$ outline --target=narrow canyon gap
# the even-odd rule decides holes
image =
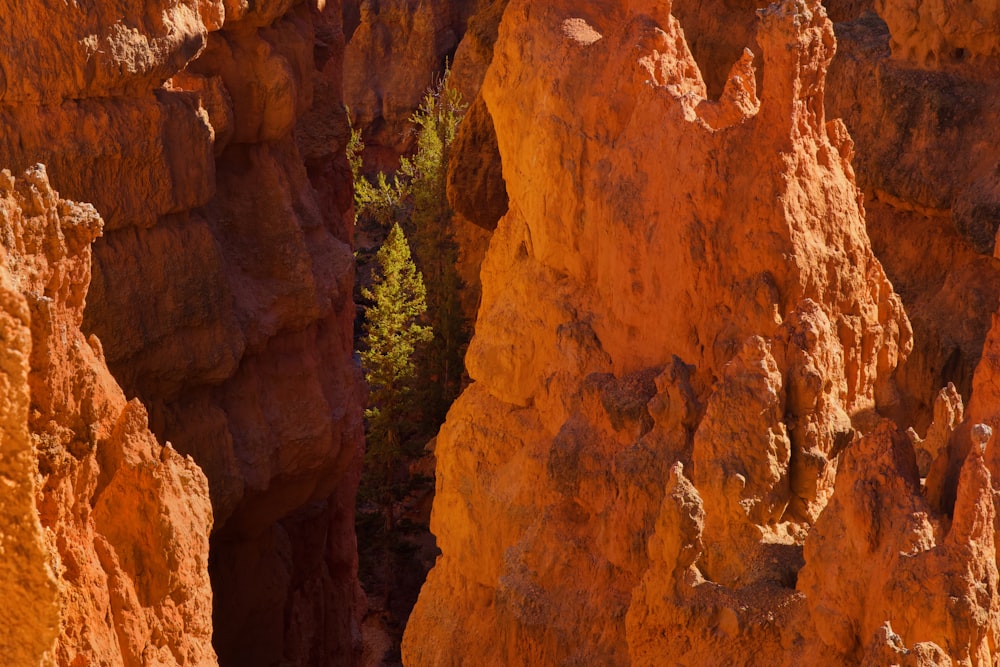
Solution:
[[[409,119],[446,60],[469,108],[451,157],[448,180],[465,315],[478,321],[466,362],[472,382],[453,407],[437,441],[437,491],[431,523],[443,553],[424,587],[403,641],[405,665],[439,665],[992,665],[1000,635],[996,536],[1000,361],[997,142],[1000,138],[1000,17],[992,3],[924,0],[784,0],[763,8],[750,0],[258,0],[103,0],[71,4],[26,0],[0,8],[0,520],[0,664],[351,665],[364,659],[353,508],[363,454],[365,389],[354,358],[354,232],[346,102],[369,140],[371,164],[388,169],[415,146]]]

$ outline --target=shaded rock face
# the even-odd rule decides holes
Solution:
[[[858,146],[854,162],[859,184],[864,191],[868,228],[875,250],[905,305],[915,331],[915,351],[898,377],[906,413],[921,432],[929,424],[935,392],[951,381],[967,399],[1000,292],[1000,267],[993,255],[1000,208],[996,159],[980,147],[998,133],[996,59],[984,55],[936,64],[901,43],[917,39],[900,22],[917,16],[933,6],[925,2],[918,12],[905,2],[882,2],[876,7],[886,21],[871,13],[836,25],[840,54],[830,69],[828,112],[843,117]],[[926,24],[919,42],[929,45],[941,36]],[[960,35],[950,35],[954,48],[966,48]],[[956,22],[942,31],[980,24]],[[995,28],[997,22],[985,15],[981,19]]]
[[[685,32],[685,37],[693,56],[698,64],[710,97],[715,98],[721,94],[727,80],[732,63],[738,59],[745,48],[749,48],[755,53],[761,53],[755,37],[758,24],[756,9],[765,4],[753,0],[676,0],[672,5],[671,12],[679,21]],[[759,85],[763,79],[758,62],[757,81]]]
[[[8,171],[0,172],[0,227],[3,261],[0,266],[0,330],[3,336],[2,391],[3,438],[0,546],[4,555],[0,591],[2,626],[0,661],[9,665],[70,664],[140,665],[153,664],[214,665],[211,618],[212,594],[208,576],[209,536],[213,521],[207,478],[191,458],[180,455],[170,444],[160,445],[148,427],[146,410],[138,400],[128,401],[107,368],[99,340],[80,331],[91,270],[91,243],[101,232],[103,222],[93,207],[61,199],[50,186],[44,167],[36,166],[15,180]]]
[[[922,1],[910,0],[877,0],[874,4],[877,12],[888,24],[892,35],[893,51],[897,56],[932,66],[963,61],[971,58],[1000,56],[1000,37],[994,29],[1000,20],[1000,5],[994,0],[970,3],[948,3],[941,0]]]
[[[464,99],[470,101],[450,152],[446,184],[448,200],[455,213],[452,219],[452,230],[458,249],[458,271],[463,283],[462,307],[468,322],[474,322],[481,298],[480,271],[490,239],[501,217],[507,212],[509,203],[492,115],[481,93],[482,83],[492,58],[502,15],[509,0],[493,0],[482,3],[477,13],[470,17],[467,30],[456,52],[452,73],[452,80]]]
[[[355,126],[362,130],[366,146],[366,164],[382,170],[397,168],[399,157],[415,148],[415,136],[410,119],[423,100],[424,96],[443,72],[446,58],[452,58],[465,32],[468,20],[481,5],[499,4],[488,0],[348,0],[345,4],[345,14],[351,22],[344,63],[344,101],[350,109]],[[461,91],[474,95],[478,84]],[[455,80],[472,80],[464,73]]]
[[[836,48],[833,27],[818,2],[780,2],[762,11],[755,31],[765,74],[760,91],[749,55],[734,60],[719,99],[711,99],[669,2],[603,3],[598,10],[575,3],[510,0],[483,91],[495,129],[511,206],[493,235],[482,271],[483,299],[467,362],[474,382],[454,405],[437,442],[438,478],[432,525],[442,551],[408,624],[402,653],[407,664],[762,664],[946,664],[991,664],[997,639],[995,510],[989,433],[965,421],[957,390],[942,391],[926,436],[909,438],[878,413],[898,415],[907,407],[893,380],[913,345],[910,323],[869,242],[852,160],[855,147],[843,123],[825,116],[827,70]]]
[[[462,219],[490,232],[494,230],[501,217],[507,212],[509,203],[503,176],[493,120],[482,96],[477,95],[463,117],[453,145],[447,173],[447,191],[449,202]]]
[[[211,558],[215,646],[222,664],[351,664],[355,650],[358,607],[363,597],[357,585],[353,509],[363,444],[361,380],[351,356],[353,266],[350,170],[342,152],[349,132],[341,100],[344,43],[339,2],[203,0],[164,0],[143,5],[102,0],[69,9],[48,9],[38,2],[19,3],[0,20],[4,46],[0,46],[0,164],[16,169],[45,161],[53,186],[65,196],[91,202],[104,219],[105,236],[94,245],[92,286],[86,310],[74,303],[85,331],[100,339],[104,357],[127,396],[143,400],[156,441],[142,435],[154,460],[166,440],[203,469],[215,517]],[[181,632],[201,653],[181,642],[174,662],[210,664],[212,623],[207,590],[191,599],[202,604],[200,624],[187,629],[167,618],[149,632],[157,652]],[[102,656],[104,638],[89,639],[85,610],[64,618],[64,643],[84,656]],[[48,512],[77,514],[94,495],[93,488],[64,486]],[[128,420],[112,415],[123,443],[144,428],[145,412],[136,403]],[[136,629],[136,647],[121,647],[127,665],[172,660],[168,654],[140,657],[145,635]],[[139,609],[125,587],[110,584],[112,608]],[[156,581],[137,594],[143,607],[159,600],[167,583]],[[204,512],[200,535],[207,540],[209,510],[197,504],[203,485],[192,485],[192,511]],[[120,498],[109,494],[125,510],[156,518],[158,511]],[[164,567],[205,569],[206,553],[197,562],[186,557]],[[41,20],[46,33],[19,47]],[[104,550],[100,563],[112,573],[114,551]],[[118,531],[107,540],[115,548],[129,537]],[[126,572],[146,567],[142,561],[121,564]],[[68,549],[89,537],[67,536]],[[81,609],[107,604],[79,600]],[[173,557],[161,547],[157,559]],[[141,544],[156,551],[152,537]]]

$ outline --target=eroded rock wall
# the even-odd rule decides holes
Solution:
[[[1000,292],[1000,268],[994,257],[1000,195],[994,156],[985,148],[998,133],[996,70],[1000,62],[986,51],[951,57],[969,45],[957,31],[995,30],[999,24],[983,4],[971,3],[960,11],[983,11],[975,22],[933,14],[933,3],[876,2],[878,13],[847,16],[836,26],[840,55],[831,66],[828,101],[829,112],[843,118],[858,146],[854,164],[865,199],[868,229],[876,252],[903,301],[915,329],[915,352],[899,377],[907,413],[920,432],[929,425],[935,393],[951,381],[967,400],[973,388],[972,377],[978,364]],[[906,22],[920,15],[922,27],[914,34]],[[933,48],[941,57],[927,58],[921,48]],[[935,40],[951,40],[944,46],[934,46]]]
[[[762,10],[753,34],[761,54],[734,56],[719,97],[711,97],[670,2],[583,3],[510,0],[482,93],[495,127],[511,207],[493,235],[482,271],[483,297],[467,363],[474,382],[454,405],[437,441],[437,490],[431,524],[443,554],[427,580],[404,636],[405,664],[703,664],[707,665],[992,664],[997,637],[994,447],[987,430],[963,419],[962,401],[954,387],[941,394],[916,435],[883,417],[905,418],[913,399],[895,383],[915,342],[903,305],[873,252],[853,163],[857,149],[843,121],[826,118],[827,71],[837,46],[833,28],[818,0],[785,0]],[[765,71],[758,93],[756,63]]]
[[[91,243],[101,232],[103,222],[92,206],[61,199],[51,187],[43,167],[37,165],[15,180],[8,171],[0,172],[0,222],[3,247],[2,280],[4,448],[3,547],[4,570],[2,599],[4,636],[0,644],[1,661],[11,665],[70,664],[143,665],[150,664],[215,665],[211,619],[212,593],[208,577],[209,539],[213,519],[206,477],[190,457],[181,456],[169,443],[161,445],[149,430],[146,411],[138,400],[128,401],[106,366],[100,341],[80,331],[91,272]]]
[[[92,288],[85,313],[79,304],[84,330],[101,341],[104,357],[127,396],[142,399],[157,439],[194,458],[206,475],[215,517],[211,558],[215,642],[222,664],[351,664],[357,643],[357,613],[363,597],[357,585],[353,509],[363,444],[361,380],[351,357],[354,310],[350,171],[343,155],[348,130],[341,100],[344,43],[340,2],[200,0],[158,0],[137,10],[129,3],[102,1],[52,9],[44,2],[17,3],[1,15],[0,164],[17,170],[43,161],[54,187],[65,196],[92,203],[105,222],[103,238],[94,245]],[[86,488],[66,488],[49,512],[68,513],[91,498]],[[204,609],[191,642],[212,633],[211,613]],[[67,624],[68,637],[86,630],[82,621]],[[164,621],[164,633],[185,631]],[[88,650],[82,638],[73,645],[84,655]],[[185,558],[169,567],[195,567]],[[142,419],[128,421],[128,437]]]
[[[877,0],[874,4],[877,12],[888,23],[892,36],[893,50],[898,56],[932,66],[973,58],[992,57],[1000,56],[1000,36],[995,29],[1000,21],[1000,4],[992,0],[985,0],[969,3],[950,3],[939,0],[922,1],[908,0]]]
[[[347,28],[348,40],[344,64],[344,99],[351,111],[354,125],[363,132],[366,145],[366,166],[387,171],[397,168],[399,157],[415,148],[415,136],[410,119],[428,91],[443,73],[446,59],[455,62],[455,52],[466,31],[468,19],[482,6],[498,3],[492,0],[346,0],[345,7],[350,22]],[[461,92],[475,94],[478,84]],[[468,80],[464,73],[458,79]]]

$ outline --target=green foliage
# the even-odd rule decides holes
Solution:
[[[366,463],[359,498],[379,505],[389,531],[394,524],[393,503],[406,495],[406,461],[416,457],[443,421],[447,409],[460,391],[464,371],[463,356],[468,339],[467,326],[460,308],[461,281],[456,271],[457,249],[451,233],[453,213],[446,197],[446,180],[450,148],[465,108],[458,93],[448,83],[449,72],[429,91],[411,119],[416,131],[417,147],[413,156],[402,158],[399,171],[390,175],[380,173],[372,182],[362,174],[363,141],[359,131],[353,128],[347,151],[355,181],[356,224],[375,237],[382,228],[390,231],[376,258],[377,267],[372,288],[360,293],[371,305],[366,309],[361,356],[363,369],[370,388],[370,406],[366,413],[368,436]],[[413,240],[413,258],[405,236]]]
[[[345,151],[351,170],[354,182],[356,187],[362,173],[363,161],[363,153],[365,146],[360,130],[354,127],[353,123],[353,119],[350,114],[350,110],[346,108],[350,131],[350,136]]]
[[[417,322],[426,310],[426,291],[421,274],[414,265],[406,238],[400,226],[394,224],[376,257],[378,265],[375,285],[370,289],[364,289],[361,294],[373,304],[366,310],[363,343],[365,348],[361,353],[362,364],[371,390],[371,401],[376,407],[386,399],[396,399],[401,392],[405,392],[414,375],[413,355],[418,345],[432,339],[431,329]]]
[[[450,149],[467,105],[462,103],[460,93],[449,84],[450,70],[446,69],[445,74],[432,89],[427,92],[421,105],[410,119],[417,128],[417,151],[412,158],[402,158],[400,172],[411,180],[414,200],[414,217],[438,219],[451,216],[446,196],[446,178]]]
[[[412,411],[413,384],[416,377],[414,356],[433,336],[431,328],[419,323],[426,310],[426,291],[421,275],[414,265],[405,235],[398,224],[394,224],[376,257],[377,265],[374,287],[362,291],[363,297],[371,302],[365,313],[364,336],[362,340],[361,363],[370,389],[369,406],[365,413],[368,424],[368,444],[366,453],[364,489],[382,506],[387,525],[393,524],[392,507],[401,489],[395,479],[396,469],[405,456],[401,431]]]
[[[370,220],[385,228],[405,218],[406,210],[411,196],[409,190],[408,180],[401,180],[398,175],[394,175],[391,180],[382,172],[378,173],[374,183],[362,174],[363,160],[362,156],[365,146],[359,129],[353,127],[353,120],[350,137],[346,150],[354,182],[355,224]]]
[[[450,150],[466,107],[462,102],[460,94],[449,84],[450,70],[446,69],[445,74],[425,96],[423,103],[411,119],[417,129],[417,150],[413,158],[403,158],[400,171],[409,179],[413,203],[410,224],[413,230],[414,250],[417,264],[425,276],[429,317],[437,335],[419,362],[422,401],[428,425],[436,428],[443,420],[447,409],[460,391],[464,370],[463,357],[468,338],[467,325],[462,314],[459,295],[463,285],[457,273],[457,248],[452,235],[452,211],[447,199],[446,184]]]

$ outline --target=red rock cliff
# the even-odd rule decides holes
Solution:
[[[193,457],[206,475],[215,517],[210,568],[214,593],[214,641],[222,664],[350,664],[356,643],[357,586],[353,510],[362,447],[361,384],[351,356],[354,312],[350,171],[342,154],[348,130],[341,103],[343,40],[340,2],[201,0],[157,0],[137,10],[130,2],[106,0],[57,8],[33,0],[3,9],[0,19],[0,164],[17,170],[43,161],[54,187],[67,197],[92,202],[105,221],[104,237],[95,244],[91,290],[82,327],[100,339],[108,365],[128,396],[143,400],[156,438]],[[174,654],[176,662],[207,664],[212,623],[204,608],[195,629],[164,621],[153,636],[189,631],[192,645],[202,640],[203,655]],[[77,635],[90,627],[67,616],[63,641],[91,660],[102,654]],[[71,512],[94,495],[83,486],[65,488],[49,512]],[[138,506],[109,510],[155,517],[154,509]],[[206,567],[184,559],[156,575],[166,577],[180,567]],[[128,435],[143,425],[136,415],[119,425]],[[103,589],[105,595],[119,595],[116,579]],[[162,595],[160,581],[139,595]],[[128,539],[124,523],[111,541]],[[133,610],[131,597],[113,603]],[[114,564],[101,562],[110,577]]]
[[[869,242],[852,160],[856,148],[843,122],[825,117],[827,71],[837,46],[832,24],[817,0],[786,0],[761,11],[753,34],[761,55],[744,54],[731,65],[719,99],[711,98],[669,1],[583,3],[510,0],[483,91],[496,131],[511,207],[495,231],[482,271],[483,299],[467,361],[474,382],[456,403],[438,439],[437,493],[431,522],[443,554],[428,578],[403,640],[408,665],[475,664],[923,665],[992,664],[998,633],[993,445],[985,428],[962,422],[962,401],[953,390],[940,394],[926,438],[908,437],[880,414],[914,418],[912,395],[894,381],[914,343],[908,318]],[[754,60],[764,72],[759,92]]]
[[[93,207],[61,199],[52,189],[43,167],[37,166],[15,180],[8,171],[0,172],[0,231],[3,246],[0,273],[0,323],[4,344],[0,389],[3,435],[0,516],[3,575],[0,579],[0,661],[7,665],[72,664],[140,665],[153,664],[214,665],[211,616],[212,595],[207,571],[212,513],[206,477],[190,457],[181,456],[170,444],[160,445],[148,428],[146,411],[137,400],[127,401],[105,364],[100,342],[80,331],[90,274],[92,240],[101,233],[102,221]]]

